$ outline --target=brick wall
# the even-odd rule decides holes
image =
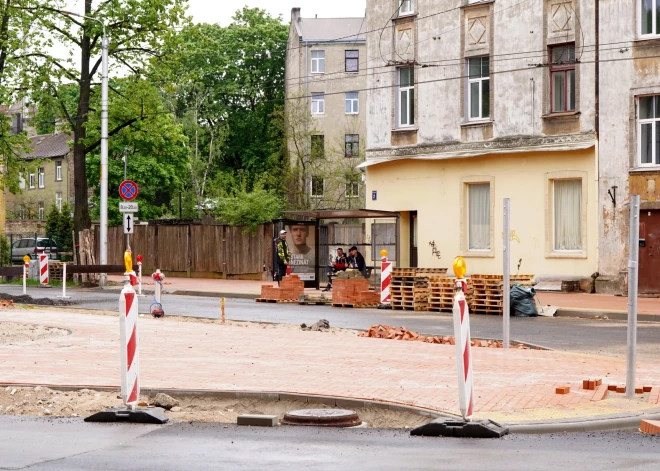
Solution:
[[[5,222],[5,235],[8,239],[13,234],[14,239],[24,237],[34,237],[35,232],[41,237],[46,236],[45,229],[46,225],[46,221],[40,220],[21,220],[7,219]]]

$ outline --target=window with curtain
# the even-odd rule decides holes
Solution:
[[[489,57],[480,57],[478,58],[472,58],[468,59],[468,96],[469,120],[479,120],[488,119],[490,115],[490,92],[489,69]]]
[[[569,251],[582,250],[583,246],[582,241],[582,179],[574,180],[556,180],[553,182],[554,190],[554,250],[559,251]]]
[[[399,76],[399,127],[414,126],[414,68],[403,68],[398,70]]]
[[[660,0],[637,0],[640,6],[639,15],[639,34],[643,37],[652,37],[660,35]]]
[[[476,184],[468,184],[468,250],[490,250],[490,226],[491,222],[490,217],[490,183],[478,183]]]

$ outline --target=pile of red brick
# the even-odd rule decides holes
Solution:
[[[420,336],[417,332],[407,330],[404,326],[397,328],[386,325],[374,325],[366,332],[362,332],[357,335],[363,337],[387,339],[399,340],[418,341],[427,343],[455,345],[455,340],[453,336],[435,337]],[[503,348],[502,342],[490,340],[480,340],[474,339],[470,341],[473,347],[493,348]],[[521,349],[530,349],[526,345],[519,344],[517,345],[512,345],[512,348]]]
[[[298,275],[293,274],[285,277],[280,283],[280,287],[275,287],[268,285],[262,285],[261,290],[261,298],[273,300],[299,300],[300,295],[304,294],[304,282],[300,280]]]
[[[332,304],[372,305],[377,305],[380,301],[380,293],[369,290],[369,281],[364,278],[360,277],[356,278],[343,279],[337,278],[333,280],[332,289]]]

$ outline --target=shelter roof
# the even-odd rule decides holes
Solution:
[[[369,218],[395,218],[399,216],[399,213],[395,212],[377,210],[363,209],[358,209],[354,210],[321,210],[299,211],[284,211],[283,213],[287,216],[298,216],[319,219],[346,219]]]

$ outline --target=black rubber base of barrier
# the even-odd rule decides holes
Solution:
[[[163,408],[157,407],[136,408],[136,410],[127,409],[128,408],[112,408],[92,415],[84,419],[85,422],[123,422],[149,424],[164,424],[168,422],[169,418],[167,417]]]
[[[461,420],[438,418],[426,424],[416,428],[411,431],[411,436],[437,436],[464,438],[500,438],[509,433],[508,428],[504,427],[498,423],[490,420],[479,420],[468,422]]]

